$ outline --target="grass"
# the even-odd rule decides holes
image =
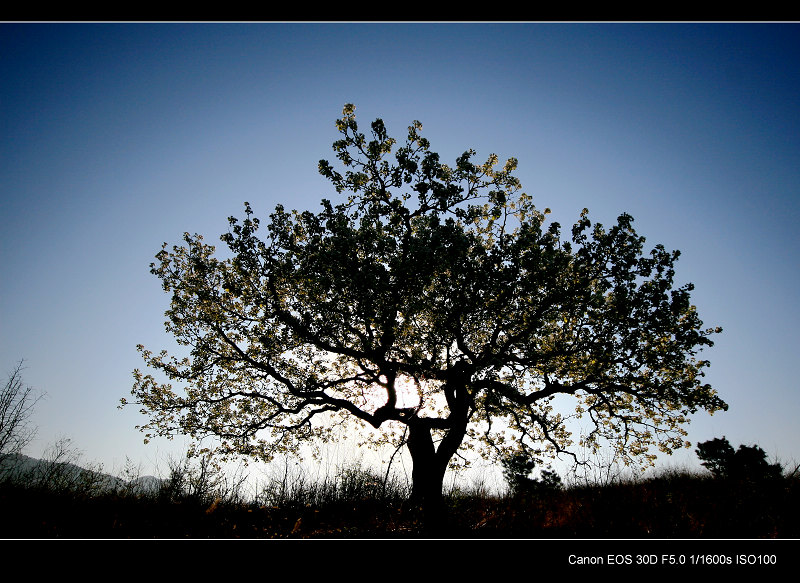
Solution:
[[[81,472],[57,458],[36,471],[8,473],[0,480],[0,538],[410,538],[427,536],[415,507],[408,502],[411,487],[401,479],[386,479],[356,464],[342,468],[318,481],[286,470],[266,480],[253,495],[244,493],[244,474],[227,475],[204,460],[194,466],[185,461],[170,464],[167,478],[147,486],[129,467],[123,479],[99,479],[96,471]],[[797,538],[800,534],[800,481],[796,475],[770,481],[735,481],[713,478],[709,474],[671,470],[650,478],[619,480],[606,485],[575,484],[550,491],[495,495],[479,487],[465,490],[453,488],[444,493],[449,520],[441,536],[452,538]]]

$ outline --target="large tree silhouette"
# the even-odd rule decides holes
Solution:
[[[140,346],[146,363],[181,385],[176,389],[136,370],[132,394],[150,420],[140,428],[149,436],[181,433],[196,438],[216,436],[212,449],[219,454],[244,454],[268,460],[278,452],[295,452],[308,440],[326,441],[345,422],[363,426],[366,438],[404,443],[413,461],[413,493],[429,509],[440,504],[444,473],[467,447],[501,455],[523,449],[533,454],[573,452],[573,447],[594,447],[607,440],[627,459],[652,459],[654,447],[666,452],[686,445],[684,426],[690,413],[728,408],[701,376],[708,363],[696,356],[711,340],[690,301],[691,284],[675,288],[673,265],[679,254],[657,246],[645,254],[631,217],[623,213],[612,228],[592,224],[585,209],[567,240],[522,191],[512,158],[500,168],[494,155],[481,165],[468,150],[451,167],[442,163],[414,121],[402,146],[389,136],[381,119],[372,122],[369,136],[359,130],[353,105],[347,105],[336,125],[342,137],[333,143],[339,165],[320,160],[319,169],[339,193],[336,203],[323,199],[320,212],[287,211],[279,205],[263,225],[246,202],[244,219],[229,218],[230,228],[221,238],[231,252],[221,259],[200,235],[185,234],[182,246],[163,246],[152,268],[172,297],[166,328],[187,349],[183,355],[154,354]],[[574,439],[568,417],[554,399],[573,398],[572,411],[590,429]]]

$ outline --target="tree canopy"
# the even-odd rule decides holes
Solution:
[[[446,468],[472,447],[488,455],[526,450],[534,455],[566,453],[608,442],[627,460],[652,460],[654,448],[666,452],[685,446],[687,416],[702,409],[712,412],[728,407],[702,378],[708,363],[698,355],[719,329],[705,329],[690,299],[692,285],[675,286],[674,264],[680,254],[658,245],[647,252],[627,213],[609,228],[591,222],[585,209],[567,238],[522,189],[513,157],[500,166],[496,155],[476,164],[474,150],[465,151],[451,166],[442,162],[414,121],[403,144],[390,137],[382,120],[374,120],[367,134],[359,130],[353,105],[346,105],[336,127],[342,136],[332,144],[339,164],[320,161],[318,169],[336,188],[337,201],[322,200],[319,212],[275,209],[263,225],[246,202],[244,219],[231,218],[221,239],[229,249],[224,259],[199,235],[185,234],[183,245],[163,246],[151,268],[172,298],[165,327],[186,349],[184,354],[153,353],[140,346],[145,362],[182,386],[177,389],[137,370],[132,394],[150,420],[140,428],[149,436],[182,433],[197,439],[214,436],[213,451],[220,454],[243,454],[267,460],[279,452],[294,452],[308,440],[325,441],[345,422],[372,428],[366,437],[407,445],[413,461],[414,490],[423,498],[437,497]],[[570,421],[588,424],[589,429],[576,436]],[[555,398],[573,400],[567,413]]]

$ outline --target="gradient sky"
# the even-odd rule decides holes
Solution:
[[[26,452],[36,457],[59,437],[68,437],[87,459],[117,471],[127,458],[148,465],[182,444],[157,441],[145,447],[135,425],[143,420],[133,407],[117,410],[120,398],[129,396],[133,369],[144,367],[135,347],[139,342],[156,351],[171,344],[162,327],[169,298],[148,268],[162,242],[177,243],[184,231],[201,233],[217,243],[230,215],[241,216],[244,200],[264,219],[274,206],[317,210],[320,198],[337,196],[316,170],[319,158],[333,159],[334,123],[346,101],[354,103],[362,124],[381,116],[393,136],[403,139],[408,125],[417,118],[434,150],[451,163],[464,149],[518,159],[522,187],[567,230],[587,206],[592,219],[609,225],[621,211],[631,213],[648,244],[682,250],[676,278],[695,283],[694,301],[705,324],[725,328],[705,355],[712,363],[706,378],[731,406],[726,413],[697,415],[687,429],[693,443],[725,435],[733,445],[756,443],[783,461],[800,462],[800,401],[795,360],[798,356],[800,258],[797,232],[800,184],[800,28],[795,24],[302,24],[7,24],[0,26],[0,373],[25,358],[25,382],[48,394],[33,417],[40,434]],[[697,463],[691,450],[673,459]]]

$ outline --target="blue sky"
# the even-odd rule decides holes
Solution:
[[[420,120],[434,150],[452,162],[465,149],[519,158],[518,178],[540,208],[551,207],[553,219],[569,227],[587,206],[593,219],[608,224],[621,212],[629,212],[648,242],[683,251],[676,277],[696,284],[695,303],[705,324],[725,328],[705,356],[713,363],[706,377],[730,405],[728,413],[696,416],[689,429],[693,443],[724,435],[735,445],[758,443],[772,456],[800,462],[800,399],[794,359],[798,357],[798,195],[800,191],[800,30],[796,24],[394,24],[4,24],[0,25],[0,124],[0,372],[10,371],[18,360],[25,359],[25,381],[48,395],[35,412],[40,437],[28,449],[32,456],[63,435],[90,459],[114,470],[128,458],[148,464],[182,444],[144,444],[134,426],[143,420],[133,408],[117,410],[119,398],[129,396],[133,369],[143,365],[135,348],[139,342],[155,350],[171,345],[162,326],[168,299],[148,267],[162,242],[177,243],[184,231],[199,232],[215,242],[247,200],[262,218],[277,204],[316,211],[320,199],[336,195],[315,169],[320,158],[333,159],[334,123],[344,103],[353,102],[363,123],[382,117],[391,133],[402,139],[410,122]],[[691,451],[675,459],[696,461]]]

